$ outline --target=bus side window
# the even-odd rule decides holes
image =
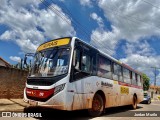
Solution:
[[[138,85],[137,77],[137,73],[133,73],[133,77],[132,84],[134,85]]]
[[[113,79],[116,80],[123,81],[122,76],[122,67],[119,65],[115,63],[113,63]]]
[[[91,63],[90,65],[91,61],[91,57],[85,53],[83,53],[82,55],[81,62],[82,60],[81,65],[81,70],[84,72],[90,73],[91,69],[90,71],[91,67]]]
[[[81,69],[80,66],[80,62],[81,61],[80,57],[81,59],[80,54],[80,50],[76,49],[75,52],[75,69],[80,70]]]
[[[138,86],[142,86],[141,83],[140,75],[137,75]]]
[[[135,75],[135,85],[138,85],[137,74],[136,72]]]
[[[135,85],[136,85],[136,73],[132,72],[132,84]]]
[[[131,85],[132,83],[132,78],[133,80],[132,71],[130,71],[130,75]]]
[[[83,50],[80,49],[75,49],[73,59],[73,65],[74,69],[73,70],[73,74],[72,81],[75,81],[83,78],[89,75],[90,75],[91,71],[91,57],[87,54],[81,51]]]
[[[102,56],[99,56],[98,59],[98,73],[97,71],[98,76],[107,78],[111,79],[111,61],[108,59]]]
[[[131,83],[130,75],[130,71],[128,69],[124,68],[123,67],[123,72],[124,82],[129,83]]]
[[[140,76],[141,86],[143,86],[143,80],[141,74]]]

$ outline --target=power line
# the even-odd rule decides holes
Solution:
[[[80,27],[80,31],[81,29],[83,33],[84,32],[88,38],[89,37],[91,36],[88,34],[88,30],[85,29],[87,28],[85,28],[80,24],[79,26],[75,23],[77,23],[77,22],[76,19],[74,19],[76,22],[72,21],[74,25],[76,25],[77,28],[77,25],[79,29]],[[102,47],[109,52],[113,52],[111,50],[105,47],[104,46],[103,44],[99,42],[95,36],[92,36],[93,42],[96,42],[97,43]],[[59,16],[63,15],[57,10],[57,9],[52,6],[53,10],[51,9],[49,5],[47,5],[46,4],[47,3],[47,4],[49,3],[48,2],[44,0],[46,2],[46,3],[45,3],[45,6],[46,6],[51,10]],[[109,39],[111,38],[112,39],[108,33],[107,32]],[[65,17],[64,16],[60,18],[64,19],[62,20],[64,20]],[[44,1],[43,3],[42,1],[43,0],[40,0],[41,2],[42,3],[44,4]],[[114,42],[114,44],[117,44],[117,42]],[[70,13],[70,12],[68,9],[69,13]],[[72,16],[71,13],[70,15]],[[57,14],[57,12],[58,12],[58,13]],[[67,21],[67,23],[68,23],[68,22]],[[87,31],[87,32],[86,33],[86,31]],[[89,38],[89,39],[90,39],[91,38]]]
[[[124,18],[124,16],[118,15],[119,16],[123,18],[124,19],[128,19],[128,20],[133,22],[136,23],[138,23],[136,21],[143,23],[147,25],[151,25],[149,24],[137,19],[138,18],[132,17],[128,18],[128,16]],[[98,44],[99,42],[99,45],[103,46],[103,44],[96,40],[95,37],[96,36],[93,36],[93,40],[97,42]],[[86,33],[86,30],[83,30],[82,31],[84,32],[85,31],[85,32],[88,38],[88,35],[89,37],[88,33]],[[111,52],[111,50],[108,49],[106,50]],[[155,26],[156,27],[159,29],[160,29],[159,27]],[[116,14],[117,16],[118,11]],[[57,14],[58,16],[60,15],[58,14]],[[134,18],[132,19],[129,18]],[[110,9],[109,11],[111,11]],[[82,26],[81,28],[82,30]],[[52,5],[52,7],[53,7],[53,6]],[[53,11],[53,10],[52,9],[52,11]],[[114,12],[114,14],[115,14],[115,13]],[[133,20],[134,19],[136,20]],[[105,47],[105,49],[106,49],[106,48]]]
[[[71,24],[70,20],[68,23],[68,19],[57,9],[53,6],[51,6],[48,4],[50,3],[44,0],[43,1],[42,3],[42,0],[40,0],[42,4],[43,4],[56,14],[58,16],[68,24],[71,25]],[[88,37],[86,32],[82,31],[86,36],[87,37]],[[72,22],[77,28],[77,24],[73,23],[73,20]]]
[[[70,10],[65,6],[65,4],[62,5],[67,9],[67,11],[70,13],[70,16],[72,16],[73,20],[75,20],[73,21],[74,22],[74,21],[77,22],[80,25],[80,27],[82,27],[82,29],[84,29],[84,31],[87,31],[87,33],[92,34],[88,32],[88,28],[86,28],[86,26],[84,27],[78,20],[76,20],[76,18],[74,18],[73,14],[70,12]],[[91,36],[94,37],[93,40],[95,40],[92,42],[97,41],[97,43],[99,43],[99,45],[101,45],[104,46],[102,43],[99,42],[99,41],[97,41],[98,38],[94,36]],[[108,32],[107,34],[109,39],[112,39],[113,40],[113,39]],[[111,49],[106,48],[106,46],[105,46],[105,49],[109,50],[111,52],[112,52]],[[117,44],[117,41],[115,41],[112,43]],[[52,0],[53,1],[53,0]],[[107,44],[108,45],[108,44]],[[109,46],[108,47],[109,47]]]
[[[160,9],[160,7],[157,6],[147,1],[143,0],[141,0],[141,1],[146,3],[158,9]]]
[[[42,4],[43,4],[47,7],[52,11],[57,14],[61,19],[66,21],[65,19],[65,16],[61,14],[61,12],[55,8],[53,6],[51,7],[49,6],[49,3],[47,1],[44,0],[42,1],[42,0],[40,0]],[[82,30],[82,32],[84,32],[87,35],[87,37],[90,36],[85,30],[82,30],[82,27],[80,27],[80,30]],[[105,48],[108,52],[112,52],[109,49]],[[104,45],[102,43],[99,43],[97,40],[98,43],[101,45]],[[77,28],[77,24],[75,22],[73,24],[76,25]],[[70,23],[67,22],[69,25],[72,25]],[[44,3],[45,1],[46,3]],[[52,10],[51,8],[53,8]],[[95,40],[95,38],[94,39]],[[61,15],[62,15],[62,16]],[[63,17],[62,16],[63,16]]]
[[[146,25],[152,26],[148,23],[145,22],[134,17],[131,17],[129,18],[128,16],[125,17],[126,16],[118,15],[119,12],[118,12],[118,9],[117,10],[111,10],[111,9],[109,9],[110,12],[124,19],[127,20],[127,23],[129,24],[129,21],[133,22],[132,22],[137,24],[138,22],[140,22]],[[157,26],[155,26],[157,29],[160,29],[160,27]],[[113,13],[113,11],[115,11],[116,13]],[[116,9],[117,7],[115,7]],[[131,26],[131,28],[133,27]],[[133,19],[135,19],[133,20]],[[131,7],[131,6],[130,6]],[[131,18],[131,19],[130,18]],[[129,28],[130,29],[130,28]]]
[[[86,31],[88,36],[89,36],[91,35],[88,35],[92,33],[88,32],[88,28],[87,30],[86,25],[85,27],[75,18],[74,17],[74,16],[67,7],[63,4],[64,8],[68,11],[69,15],[72,16],[73,20],[72,22],[76,21],[74,22],[77,23],[78,23],[79,27],[82,28],[83,31]],[[93,39],[97,41],[96,39],[98,38],[94,36],[94,38]],[[108,33],[108,35],[110,39],[110,35]],[[106,49],[109,50],[111,53],[111,50],[110,49]],[[98,42],[98,43],[102,45],[102,44]],[[53,1],[54,0],[52,0],[52,1]]]

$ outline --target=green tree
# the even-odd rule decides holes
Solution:
[[[143,90],[145,91],[149,89],[150,83],[149,84],[150,79],[146,74],[142,74],[143,82]]]

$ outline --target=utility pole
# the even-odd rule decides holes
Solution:
[[[154,86],[156,86],[156,73],[157,69],[160,69],[160,68],[156,67],[152,67],[150,68],[154,68],[155,79],[154,82]]]

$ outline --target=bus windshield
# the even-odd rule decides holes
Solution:
[[[34,63],[32,68],[31,71],[30,77],[49,77],[65,74],[68,72],[69,60],[69,53],[70,49],[68,48],[62,48],[54,47],[56,48],[48,49],[41,51],[37,52],[34,58]]]

